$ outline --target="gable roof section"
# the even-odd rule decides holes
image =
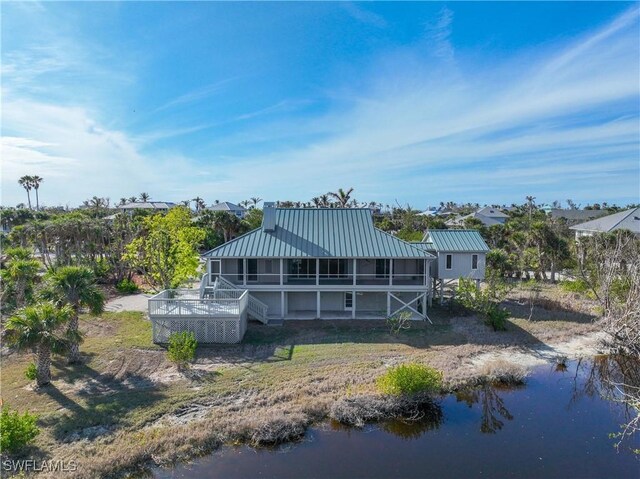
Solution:
[[[260,257],[283,258],[292,257],[391,258],[434,258],[429,253],[374,227],[370,209],[342,208],[276,208],[276,227],[274,231],[265,231],[259,228],[209,251],[203,256],[212,257]]]
[[[244,207],[228,202],[224,202],[218,203],[206,208],[213,211],[244,211],[245,209]]]
[[[176,206],[175,203],[169,202],[153,201],[148,202],[137,202],[129,203],[122,205],[116,207],[121,210],[128,209],[170,209]]]
[[[476,215],[481,215],[486,217],[495,218],[508,218],[508,215],[504,214],[499,208],[488,207],[488,206],[480,209],[475,212]]]
[[[432,242],[434,251],[443,252],[488,252],[490,249],[477,230],[429,230],[425,235],[424,241]]]
[[[596,232],[608,232],[616,230],[625,229],[629,230],[637,234],[640,234],[640,207],[638,207],[606,216],[570,227],[570,229],[574,230]]]

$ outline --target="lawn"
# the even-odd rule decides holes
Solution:
[[[347,396],[376,394],[375,381],[390,365],[411,361],[427,364],[444,372],[446,387],[455,387],[478,374],[470,364],[474,356],[511,347],[535,347],[552,341],[591,332],[595,328],[583,313],[570,311],[558,301],[558,319],[547,309],[541,308],[532,322],[522,317],[518,308],[528,310],[516,293],[512,299],[513,317],[509,322],[507,333],[494,333],[474,316],[457,316],[451,311],[434,308],[429,314],[434,323],[414,322],[408,330],[393,335],[383,321],[288,321],[281,327],[270,327],[251,322],[243,343],[236,345],[216,345],[199,348],[196,362],[188,373],[179,372],[167,359],[164,349],[151,343],[151,325],[141,312],[106,313],[98,317],[81,317],[83,364],[69,367],[62,358],[56,359],[53,368],[53,385],[36,391],[23,374],[32,355],[4,355],[2,367],[2,399],[12,407],[37,413],[42,432],[28,456],[76,459],[80,463],[79,477],[95,477],[113,470],[128,470],[153,461],[160,463],[207,452],[224,441],[259,441],[258,432],[272,429],[274,424],[302,427],[326,417],[335,402]]]

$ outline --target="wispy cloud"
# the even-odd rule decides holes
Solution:
[[[387,22],[384,17],[362,7],[352,2],[341,3],[342,7],[351,17],[360,22],[381,29],[387,27]]]
[[[9,137],[2,142],[3,194],[12,201],[22,196],[14,181],[22,174],[47,172],[47,193],[52,198],[67,198],[76,203],[95,194],[119,197],[149,189],[157,199],[175,200],[214,191],[217,198],[236,200],[249,196],[304,199],[339,186],[356,186],[357,198],[409,202],[416,206],[447,199],[476,201],[490,197],[492,202],[513,201],[531,193],[546,200],[565,199],[568,188],[576,201],[588,201],[598,196],[637,199],[640,178],[639,87],[638,9],[636,5],[609,24],[581,36],[535,47],[508,57],[466,58],[462,51],[454,51],[450,34],[455,25],[453,12],[443,8],[415,44],[384,53],[370,63],[366,82],[353,88],[348,81],[326,86],[328,92],[323,109],[306,108],[308,99],[287,99],[212,123],[192,125],[168,121],[140,136],[106,123],[98,108],[61,104],[12,91],[3,104],[3,124]],[[176,146],[170,151],[153,148],[155,142],[221,125],[230,128],[223,136],[199,139],[198,148],[206,154],[195,155]],[[219,94],[232,78],[200,88],[167,101],[155,111],[162,113]],[[305,115],[291,114],[304,109]]]
[[[177,107],[200,101],[222,91],[225,85],[234,80],[238,77],[233,78],[229,78],[210,84],[187,93],[181,95],[163,104],[154,110],[154,112],[159,112],[168,109]]]

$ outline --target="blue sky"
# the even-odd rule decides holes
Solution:
[[[209,203],[218,200],[238,201],[251,197],[302,200],[342,187],[354,187],[358,200],[408,203],[419,209],[445,201],[492,203],[522,202],[526,195],[535,195],[540,203],[570,198],[579,203],[640,201],[640,17],[638,3],[591,2],[577,3],[111,3],[2,3],[2,203],[11,205],[27,199],[16,178],[27,173],[45,177],[40,198],[48,205],[76,205],[95,194],[116,200],[149,191],[153,199],[175,201],[201,196]]]

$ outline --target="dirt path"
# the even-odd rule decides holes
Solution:
[[[142,294],[130,295],[117,297],[110,300],[106,303],[105,310],[111,312],[134,311],[146,312],[148,308],[148,298],[152,295]]]

